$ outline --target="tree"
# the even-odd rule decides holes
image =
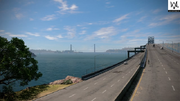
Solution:
[[[11,41],[8,41],[7,39],[0,36],[0,84],[8,85],[16,82],[17,80],[20,86],[28,85],[26,84],[32,80],[38,80],[38,78],[42,76],[42,73],[40,72],[38,72],[38,67],[37,63],[39,63],[32,57],[32,53],[29,50],[25,44],[24,46],[24,41],[21,39],[16,38],[12,38]]]

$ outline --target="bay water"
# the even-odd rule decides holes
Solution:
[[[32,80],[28,85],[21,87],[23,86],[18,86],[17,84],[13,85],[14,92],[15,91],[19,91],[28,87],[44,84],[47,84],[56,80],[63,79],[68,75],[78,77],[80,78],[84,75],[92,72],[96,70],[96,71],[106,67],[110,66],[123,60],[127,58],[127,53],[126,51],[119,53],[96,53],[47,53],[35,54],[38,55],[34,58],[38,61],[38,66],[39,70],[37,70],[43,74],[37,81]]]

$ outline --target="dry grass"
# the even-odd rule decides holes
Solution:
[[[73,84],[68,84],[70,85],[49,85],[49,88],[46,90],[37,95],[37,98],[44,96],[53,92],[57,91],[61,89],[63,89]]]
[[[30,89],[26,89],[16,92],[15,91],[16,95],[15,100],[18,101],[30,101],[41,97],[51,93],[57,91],[61,89],[63,89],[69,86],[74,85],[72,84],[65,85],[61,84],[57,84],[59,85],[40,85],[32,87],[28,88]],[[4,99],[0,99],[0,101],[5,101]]]

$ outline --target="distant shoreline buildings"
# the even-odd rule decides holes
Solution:
[[[129,48],[116,49],[109,49],[105,51],[108,53],[117,53],[124,52],[125,51],[135,49],[131,47],[127,47]]]
[[[34,53],[39,53],[37,54],[44,53],[85,53],[83,52],[77,52],[72,49],[72,45],[70,45],[70,50],[66,50],[60,51],[59,50],[55,51],[42,49],[38,50],[31,49],[30,51]],[[129,50],[134,50],[134,47],[125,47],[127,48],[117,49],[109,49],[104,52],[108,53],[116,53],[123,52]],[[95,43],[94,46],[94,54],[96,52],[95,47]]]

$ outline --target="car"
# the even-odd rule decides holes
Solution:
[[[122,64],[127,65],[128,63],[126,61]]]

